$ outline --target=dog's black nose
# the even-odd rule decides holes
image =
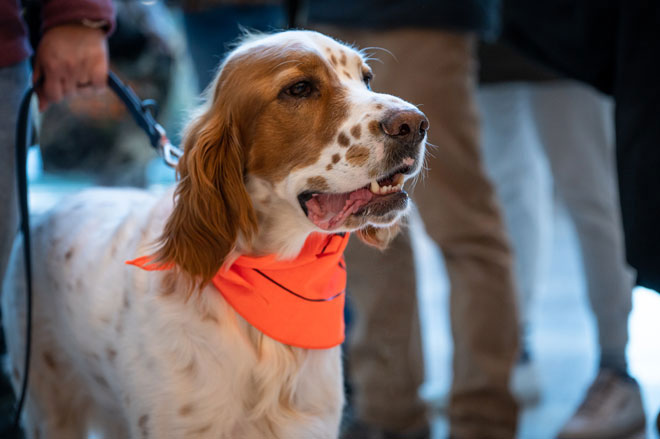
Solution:
[[[397,110],[387,114],[381,122],[382,130],[389,136],[404,143],[414,142],[418,142],[424,137],[429,126],[428,120],[423,113],[416,109],[407,109],[403,110]]]

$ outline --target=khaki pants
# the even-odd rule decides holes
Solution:
[[[430,122],[429,141],[438,147],[431,147],[427,156],[428,174],[417,185],[413,195],[429,233],[442,249],[450,280],[451,329],[454,343],[453,376],[449,412],[451,435],[460,438],[509,438],[515,435],[517,407],[508,389],[509,376],[516,357],[518,340],[516,307],[511,254],[493,189],[482,168],[479,145],[479,123],[474,100],[474,39],[469,35],[433,30],[360,31],[322,28],[322,31],[361,48],[381,47],[393,52],[396,60],[384,51],[372,50],[384,63],[370,62],[375,71],[374,90],[396,95],[422,107]],[[355,388],[355,409],[359,420],[396,432],[412,432],[426,424],[426,409],[417,392],[424,377],[415,284],[415,273],[409,239],[402,233],[386,252],[380,253],[353,240],[347,255],[349,270],[349,291],[357,316],[349,347],[349,373]]]

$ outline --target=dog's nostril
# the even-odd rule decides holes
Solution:
[[[400,141],[414,140],[425,135],[429,125],[427,119],[422,113],[415,109],[412,110],[409,109],[390,112],[380,123],[381,128],[384,133],[389,136],[395,138]]]

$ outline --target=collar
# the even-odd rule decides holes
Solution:
[[[349,239],[349,234],[330,235],[315,233],[308,237],[299,255],[294,260],[278,260],[275,255],[260,257],[240,256],[231,265],[222,267],[212,280],[212,284],[230,305],[253,326],[271,338],[288,345],[310,349],[326,349],[342,344],[345,332],[344,315],[346,272],[343,254]],[[141,257],[127,263],[149,270],[155,267],[149,263],[149,257]]]

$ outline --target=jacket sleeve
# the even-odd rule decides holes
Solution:
[[[56,26],[71,23],[80,23],[84,20],[89,20],[93,22],[105,21],[107,25],[101,28],[110,34],[115,26],[115,11],[111,0],[43,0],[42,19],[42,32]]]

